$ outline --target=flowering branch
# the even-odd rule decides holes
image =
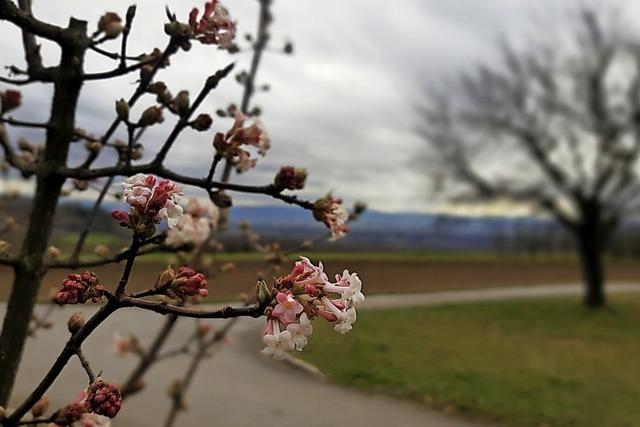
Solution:
[[[240,173],[251,169],[258,161],[252,150],[264,157],[271,143],[260,121],[245,125],[248,116],[258,116],[258,112],[248,112],[258,67],[269,38],[271,0],[260,0],[260,19],[251,67],[246,79],[240,111],[228,112],[236,117],[228,133],[217,132],[212,141],[216,151],[205,178],[177,174],[163,164],[182,131],[188,126],[201,133],[211,128],[212,118],[205,112],[193,117],[212,90],[232,71],[233,63],[209,77],[192,104],[185,90],[173,97],[163,82],[153,80],[159,69],[169,65],[169,58],[180,49],[187,51],[194,41],[234,52],[235,23],[218,0],[207,1],[202,15],[194,8],[183,24],[171,12],[164,32],[171,37],[165,50],[134,58],[127,55],[127,42],[136,7],[129,7],[124,26],[119,15],[109,11],[100,18],[97,31],[87,37],[86,23],[72,19],[68,29],[43,25],[30,14],[30,0],[20,0],[21,16],[11,2],[0,0],[0,17],[22,27],[29,70],[12,69],[15,74],[25,74],[35,80],[48,77],[35,73],[40,66],[35,36],[57,41],[63,52],[61,63],[53,77],[56,83],[52,117],[46,125],[3,119],[10,125],[47,129],[47,140],[43,157],[35,147],[27,154],[23,143],[17,145],[27,158],[17,156],[3,131],[0,139],[7,161],[26,175],[36,173],[38,180],[35,205],[20,259],[15,265],[16,281],[2,335],[3,351],[11,364],[8,375],[0,381],[2,404],[8,400],[23,343],[17,330],[23,330],[25,313],[32,312],[41,278],[48,268],[73,268],[126,260],[119,283],[113,291],[106,290],[94,273],[68,274],[55,298],[59,304],[105,303],[88,321],[76,312],[68,321],[71,336],[45,376],[23,403],[1,423],[5,427],[32,423],[21,419],[30,410],[36,420],[69,426],[89,415],[116,417],[124,397],[138,389],[140,380],[152,363],[175,354],[191,352],[192,338],[182,347],[162,353],[161,348],[179,317],[233,319],[209,341],[202,335],[195,336],[197,348],[166,423],[171,427],[182,404],[182,397],[207,351],[223,339],[238,317],[267,317],[263,352],[280,359],[286,351],[303,348],[312,332],[311,320],[320,317],[333,324],[337,332],[348,333],[356,319],[355,306],[364,301],[358,276],[345,270],[333,283],[322,270],[322,265],[315,266],[303,258],[288,275],[277,279],[272,287],[263,282],[257,283],[255,304],[206,310],[192,304],[208,294],[205,276],[188,266],[162,271],[154,286],[138,293],[126,293],[136,257],[153,251],[193,249],[195,261],[202,256],[218,213],[192,202],[185,208],[177,201],[183,190],[174,182],[204,189],[219,208],[228,208],[232,201],[223,190],[265,195],[312,211],[315,218],[327,225],[333,239],[345,235],[348,216],[339,199],[329,195],[311,203],[283,191],[303,189],[307,171],[289,166],[282,167],[271,184],[257,186],[229,183],[232,166]],[[169,316],[147,353],[137,346],[141,361],[121,390],[96,376],[81,350],[84,342],[99,325],[118,310],[132,307]],[[44,260],[54,212],[66,180],[73,177],[75,189],[81,191],[92,186],[88,181],[103,177],[107,178],[69,260],[58,261],[59,251],[51,263]],[[121,76],[139,69],[140,82],[128,101],[116,101],[116,118],[100,139],[75,128],[75,110],[83,81]],[[112,212],[112,216],[131,233],[131,246],[125,253],[95,261],[79,261],[94,220],[115,176],[125,176],[124,198],[130,210]],[[44,417],[44,396],[70,359],[77,356],[90,381],[83,397],[54,413],[50,418]],[[177,121],[151,162],[133,165],[142,155],[142,146],[136,142],[148,127],[161,122],[166,111],[176,114]],[[88,49],[118,61],[116,69],[101,73],[84,73],[82,59]],[[69,143],[84,139],[89,154],[79,168],[67,166]],[[156,104],[147,108],[136,122],[129,118],[130,108],[147,92],[156,96]],[[115,148],[119,157],[115,166],[90,169],[103,147]],[[6,90],[2,95],[1,116],[20,104],[20,92]],[[122,36],[119,53],[112,53],[98,47],[102,42]],[[129,140],[109,142],[119,126],[124,123]],[[227,161],[220,182],[213,179],[220,161]],[[166,222],[169,231],[157,235],[159,225]],[[128,65],[129,58],[138,62]]]
[[[163,51],[158,55],[154,55],[157,59],[153,66],[148,65],[149,68],[142,77],[136,89],[126,103],[128,108],[133,107],[140,98],[146,93],[147,89],[158,71],[165,64],[169,57],[178,51],[178,43],[176,39],[172,37]],[[118,115],[100,140],[101,144],[104,146],[114,134],[118,127],[124,120]],[[93,163],[97,159],[99,151],[94,152],[90,152],[87,158],[78,169],[88,169]]]

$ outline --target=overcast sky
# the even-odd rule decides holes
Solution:
[[[277,50],[288,37],[295,43],[295,56],[268,53],[259,72],[258,83],[269,83],[273,90],[256,96],[254,103],[264,109],[263,120],[272,140],[272,149],[266,158],[260,160],[257,169],[239,178],[241,182],[268,183],[280,165],[289,164],[307,168],[310,174],[305,197],[314,198],[330,190],[350,202],[361,199],[375,209],[387,211],[421,211],[431,207],[424,189],[424,177],[411,163],[423,144],[414,132],[415,120],[413,106],[425,84],[435,82],[490,56],[495,39],[502,33],[516,34],[529,31],[527,23],[535,19],[552,29],[557,23],[563,7],[574,2],[527,0],[400,0],[392,1],[362,0],[275,0],[271,47]],[[229,62],[237,61],[237,71],[246,68],[250,57],[247,53],[231,56],[214,48],[197,46],[190,52],[177,55],[171,68],[161,71],[159,78],[167,83],[173,93],[185,88],[196,94],[204,78]],[[104,82],[86,84],[79,111],[77,125],[99,135],[113,118],[114,99],[128,97],[135,86],[135,75]],[[106,11],[124,12],[130,2],[122,0],[34,0],[34,10],[39,18],[64,25],[70,15],[88,20],[92,31],[100,15]],[[166,38],[162,31],[165,3],[157,0],[138,0],[138,14],[130,42],[131,53],[145,52],[165,44]],[[200,176],[206,174],[212,152],[210,132],[205,135],[186,131],[173,150],[170,162],[176,170]],[[42,121],[47,118],[50,88],[37,85],[24,89],[24,107],[13,115],[17,118]],[[0,30],[1,65],[23,64],[19,33],[7,23],[1,23]],[[255,31],[257,0],[227,0],[225,4],[237,21],[240,34]],[[203,105],[203,111],[212,112],[233,102],[239,103],[241,87],[229,78]],[[149,154],[167,132],[167,126],[153,127],[143,140]],[[87,68],[93,71],[107,70],[114,65],[109,61],[88,53]],[[165,1],[184,20],[193,4],[192,0]],[[640,16],[640,2],[603,1],[624,5],[625,16]],[[58,53],[55,48],[44,46],[44,53],[47,64],[54,64]],[[229,119],[215,119],[214,131],[225,131],[231,124]],[[273,202],[244,197],[242,203]],[[141,108],[152,105],[152,97],[140,103]],[[12,138],[20,137],[20,132],[12,131]],[[38,142],[40,135],[29,133]]]

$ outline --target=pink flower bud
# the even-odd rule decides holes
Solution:
[[[122,20],[119,15],[113,12],[108,12],[102,15],[98,23],[98,31],[104,33],[107,38],[116,38],[122,33],[123,29]]]
[[[207,284],[205,276],[201,273],[198,273],[188,266],[182,266],[177,272],[176,278],[171,282],[171,288],[179,297],[183,299],[190,296],[199,296],[204,297],[208,296]]]
[[[192,128],[198,131],[204,131],[208,130],[211,126],[213,122],[213,120],[210,115],[206,114],[199,114],[196,118],[191,124]]]
[[[117,210],[112,212],[112,217],[118,221],[119,221],[120,225],[124,227],[126,227],[130,226],[130,217],[129,213],[126,212],[121,210]]]
[[[233,42],[236,32],[236,25],[231,19],[228,10],[216,0],[206,1],[202,17],[198,20],[199,10],[194,7],[189,15],[190,36],[203,44],[212,44],[217,45],[222,49],[231,49],[235,46]]]
[[[151,93],[158,95],[162,95],[163,94],[167,91],[167,87],[165,83],[161,81],[157,81],[149,85],[147,89],[148,92]]]
[[[313,208],[313,214],[315,219],[324,223],[329,228],[330,229],[332,241],[345,236],[349,229],[347,222],[349,218],[349,215],[342,205],[342,200],[334,197],[330,193],[328,195],[316,201]]]
[[[163,123],[164,119],[162,110],[156,106],[151,106],[144,111],[141,116],[138,123],[139,126],[149,126],[154,125],[158,123]]]
[[[54,246],[49,246],[47,249],[47,256],[53,259],[59,259],[61,255],[61,250]]]
[[[116,112],[118,116],[119,119],[124,121],[128,121],[130,109],[128,102],[123,99],[119,99],[121,100],[116,101],[115,106]]]
[[[186,115],[189,110],[190,105],[189,92],[185,90],[181,90],[176,96],[171,106],[172,111],[182,116]]]
[[[86,319],[82,312],[76,312],[69,318],[68,323],[68,329],[71,334],[75,334],[77,332],[83,327],[86,322]]]
[[[288,189],[291,190],[299,190],[304,188],[307,175],[306,169],[301,168],[297,168],[290,166],[283,166],[276,175],[274,181],[274,185],[280,190]]]
[[[56,425],[63,426],[67,426],[72,424],[81,419],[83,415],[87,413],[89,409],[87,405],[84,401],[72,403],[59,410],[54,414],[53,418]]]
[[[197,328],[196,332],[198,336],[203,337],[207,335],[211,332],[212,328],[211,324],[205,323],[199,323],[197,327]]]
[[[44,396],[30,409],[34,418],[38,418],[44,415],[47,411],[50,403],[48,397]]]

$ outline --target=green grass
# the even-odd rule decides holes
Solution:
[[[107,233],[91,233],[87,238],[85,245],[86,248],[90,248],[96,245],[102,244],[104,245],[118,247],[123,247],[128,245],[128,241],[119,236]],[[73,248],[75,245],[78,238],[78,234],[64,234],[56,237],[53,242],[56,246]]]
[[[323,370],[336,382],[368,391],[382,392],[414,399],[435,407],[451,407],[459,411],[514,425],[535,426],[542,425],[584,427],[640,426],[640,295],[615,297],[609,309],[595,313],[583,309],[574,299],[498,302],[361,312],[351,334],[342,336],[319,322],[311,342],[300,355]]]
[[[548,262],[557,262],[561,263],[576,260],[573,255],[543,256],[533,259],[529,256],[516,254],[501,256],[491,253],[467,252],[426,252],[422,251],[378,252],[302,252],[289,256],[293,260],[302,254],[315,262],[320,260],[325,262],[336,261],[396,262],[414,263],[419,262],[459,262],[463,261],[474,262],[512,262],[516,261],[529,262],[541,261]],[[213,257],[217,260],[225,262],[249,262],[264,261],[264,255],[256,252],[227,252],[218,254]],[[140,258],[140,262],[166,262],[172,255],[164,253],[154,253]]]

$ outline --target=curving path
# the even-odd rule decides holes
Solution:
[[[231,331],[229,347],[204,364],[188,395],[189,411],[182,414],[178,426],[195,426],[206,425],[226,427],[265,425],[319,427],[324,426],[375,427],[380,426],[415,427],[468,427],[489,425],[433,411],[413,403],[382,396],[364,394],[332,385],[292,365],[275,362],[259,354],[262,321],[243,318]],[[120,315],[107,321],[90,339],[85,351],[95,370],[103,370],[104,377],[113,381],[123,380],[118,375],[131,369],[135,362],[134,357],[119,358],[112,355],[111,342],[114,332],[131,330],[144,339],[153,336],[163,321],[157,314],[124,310]],[[393,307],[569,295],[578,295],[582,289],[576,285],[548,286],[443,292],[424,294],[370,296],[365,307],[370,308]],[[166,390],[174,378],[182,375],[187,359],[173,358],[158,364],[149,373],[146,392],[132,397],[126,404],[114,425],[130,427],[159,427],[169,408]],[[67,337],[66,320],[72,312],[82,309],[87,315],[94,310],[89,307],[68,307],[55,312],[55,328],[30,339],[16,390],[16,397],[24,397],[53,361]],[[65,371],[48,395],[54,407],[70,401],[85,385],[85,374],[76,366]],[[181,321],[173,336],[173,346],[181,345],[180,337],[190,333],[192,321]],[[617,284],[608,286],[609,293],[640,291],[639,284]],[[0,316],[5,311],[2,304]]]

